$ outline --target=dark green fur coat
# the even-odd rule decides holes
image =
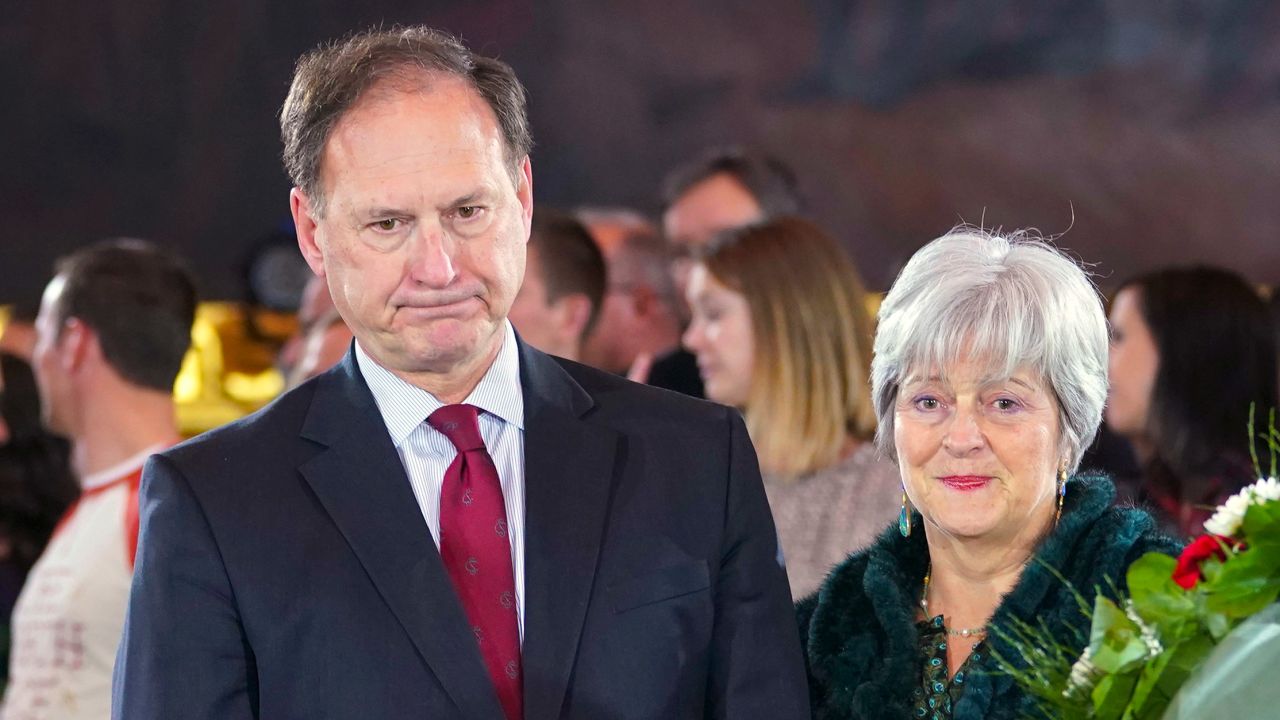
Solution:
[[[904,539],[894,526],[864,551],[850,557],[830,574],[817,594],[801,601],[797,608],[809,674],[814,717],[820,720],[909,718],[912,691],[920,683],[923,664],[915,626],[918,601],[929,558],[921,519],[916,515],[912,535]],[[1152,516],[1138,509],[1113,507],[1114,487],[1102,476],[1078,476],[1069,482],[1061,521],[1041,545],[1011,593],[1004,597],[991,621],[995,626],[1007,626],[1014,617],[1030,622],[1044,621],[1057,639],[1084,647],[1088,629],[1071,592],[1040,563],[1056,568],[1092,603],[1096,587],[1124,586],[1124,573],[1130,563],[1149,550],[1177,554],[1181,545],[1158,532]],[[967,687],[952,711],[955,720],[1027,717],[1032,709],[1028,698],[1007,676],[996,673],[990,651],[974,667],[966,681]],[[993,633],[987,643],[1008,658],[1015,653]]]

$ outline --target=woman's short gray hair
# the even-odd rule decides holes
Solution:
[[[1060,446],[1073,472],[1098,430],[1107,393],[1108,330],[1100,296],[1082,266],[1038,236],[1025,231],[1006,235],[962,225],[918,250],[896,279],[880,307],[871,373],[872,394],[878,421],[877,443],[883,454],[896,460],[894,414],[900,384],[913,372],[930,368],[947,368],[963,355],[988,361],[995,376],[1008,378],[1019,368],[1032,368],[1055,394],[1059,406]]]

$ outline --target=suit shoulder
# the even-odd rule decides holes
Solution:
[[[296,438],[310,407],[319,379],[315,378],[281,395],[257,411],[235,421],[200,434],[173,447],[161,454],[183,467],[194,466],[231,455],[262,448],[264,452],[285,437]]]

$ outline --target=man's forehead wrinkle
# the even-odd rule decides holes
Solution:
[[[462,148],[453,148],[440,153],[427,149],[415,153],[376,158],[347,152],[339,172],[334,173],[332,179],[339,180],[344,176],[349,179],[358,179],[375,183],[388,182],[388,186],[376,185],[364,188],[360,195],[353,196],[334,192],[336,204],[347,209],[372,205],[399,205],[407,199],[403,196],[389,197],[396,189],[391,182],[398,178],[413,176],[423,172],[424,165],[434,165],[442,156],[451,157],[447,170],[416,189],[411,195],[424,200],[431,196],[432,204],[449,203],[464,198],[481,196],[495,191],[495,179],[487,176],[488,163]],[[352,183],[330,183],[331,189],[336,190],[343,185],[350,187]],[[419,162],[418,158],[426,158],[428,162]],[[356,188],[363,183],[355,183]]]

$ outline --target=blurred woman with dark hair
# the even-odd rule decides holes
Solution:
[[[4,637],[0,639],[0,673],[8,670],[8,627],[11,611],[27,574],[43,550],[59,519],[79,494],[79,486],[70,468],[68,442],[47,432],[42,425],[40,403],[32,371],[27,363],[12,355],[0,352],[0,614],[0,624]]]
[[[1251,405],[1265,427],[1266,413],[1277,404],[1276,347],[1267,307],[1257,292],[1236,273],[1209,267],[1169,268],[1133,278],[1120,287],[1111,308],[1110,392],[1105,417],[1111,429],[1131,441],[1143,470],[1138,486],[1129,490],[1135,499],[1149,503],[1162,513],[1166,530],[1185,537],[1202,531],[1202,524],[1219,504],[1254,478],[1246,429]]]

